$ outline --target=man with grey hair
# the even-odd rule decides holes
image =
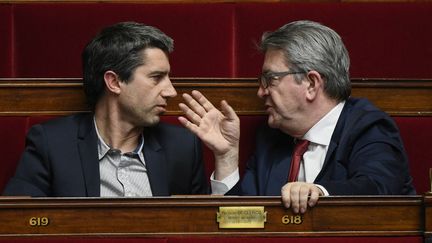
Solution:
[[[179,121],[202,139],[216,153],[227,158],[225,167],[232,173],[223,179],[218,179],[215,171],[213,184],[220,184],[220,193],[248,195],[281,195],[284,205],[295,213],[304,213],[308,206],[313,207],[321,195],[378,195],[415,194],[404,148],[396,125],[392,119],[365,99],[350,98],[349,59],[347,51],[339,35],[330,28],[312,21],[297,21],[285,25],[273,32],[265,33],[262,38],[261,49],[265,56],[259,81],[258,96],[263,99],[268,117],[268,125],[257,132],[256,150],[247,165],[242,181],[236,184],[238,180],[239,120],[228,104],[223,100],[220,112],[199,91],[193,91],[191,95],[184,94],[185,104],[179,104],[185,114]]]
[[[26,147],[20,161],[15,175],[7,185],[3,195],[27,195],[31,196],[80,197],[124,197],[165,196],[179,194],[205,194],[209,192],[205,176],[200,140],[185,128],[159,122],[161,114],[165,112],[168,100],[177,94],[169,78],[170,70],[168,55],[173,49],[173,40],[156,28],[133,22],[123,22],[104,28],[85,48],[82,54],[84,91],[93,112],[64,117],[36,125],[28,133]],[[221,175],[220,166],[216,165],[216,172]]]

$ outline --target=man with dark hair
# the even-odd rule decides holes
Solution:
[[[205,176],[200,143],[199,139],[186,129],[181,127],[160,123],[160,115],[164,113],[169,99],[177,95],[169,77],[170,69],[168,55],[173,49],[173,40],[156,28],[133,22],[123,22],[103,29],[85,48],[82,55],[84,88],[88,102],[92,109],[91,114],[79,114],[61,118],[33,126],[27,135],[26,146],[15,175],[7,185],[3,195],[55,196],[60,197],[76,196],[80,197],[163,196],[177,194],[205,194],[209,192]],[[216,172],[221,167],[216,164]]]
[[[263,99],[268,115],[268,125],[257,133],[255,154],[249,160],[242,181],[232,188],[226,186],[224,192],[245,195],[281,195],[285,206],[292,209],[295,213],[304,213],[308,206],[314,206],[320,196],[329,195],[402,195],[415,194],[404,148],[396,125],[392,119],[365,99],[350,98],[351,90],[349,75],[349,58],[348,53],[339,35],[330,28],[312,21],[296,21],[283,26],[274,32],[265,33],[262,38],[261,49],[265,55],[259,82],[258,96]],[[230,168],[232,174],[220,180],[222,184],[233,184],[226,179],[238,181],[239,122],[235,113],[229,112],[230,106],[223,100],[220,113],[199,91],[193,91],[192,95],[184,94],[185,104],[180,104],[180,108],[184,111],[185,117],[179,118],[183,125],[199,136],[206,144],[220,154],[231,154],[224,168]]]

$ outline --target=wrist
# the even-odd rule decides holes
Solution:
[[[215,154],[215,171],[214,175],[216,180],[222,180],[226,177],[233,173],[234,171],[238,169],[239,157],[239,152],[238,148],[234,148],[223,154]]]

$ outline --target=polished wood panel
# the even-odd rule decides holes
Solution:
[[[0,84],[0,116],[43,115],[61,115],[89,111],[86,105],[81,80],[72,78],[42,79],[38,78],[18,79],[6,79],[2,78]],[[388,79],[352,79],[352,85],[353,89],[352,96],[357,97],[365,97],[369,99],[379,107],[391,115],[396,116],[432,116],[432,80],[410,80]],[[173,83],[179,94],[169,102],[167,115],[176,115],[181,114],[177,104],[182,101],[181,94],[196,89],[202,91],[216,106],[223,98],[228,101],[240,115],[255,115],[264,114],[263,103],[256,95],[258,86],[254,79],[250,78],[172,78]]]
[[[427,193],[424,199],[424,207],[425,213],[424,211],[425,225],[425,238],[429,240],[428,243],[432,243],[432,189],[431,187],[431,192]],[[431,183],[432,185],[432,181],[431,179]]]
[[[394,196],[384,197],[362,196],[349,197],[343,196],[321,198],[317,205],[305,213],[300,224],[283,224],[282,219],[285,215],[294,216],[290,210],[284,208],[281,203],[280,197],[230,197],[196,196],[153,198],[119,198],[115,199],[97,198],[0,198],[0,237],[27,236],[132,236],[152,237],[159,236],[258,236],[262,237],[277,236],[381,236],[423,236],[425,231],[423,201],[427,202],[430,207],[431,196]],[[267,213],[267,221],[263,229],[219,229],[216,216],[220,206],[264,206]],[[31,226],[31,219],[45,217],[50,221],[46,226]]]

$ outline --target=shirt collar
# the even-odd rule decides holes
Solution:
[[[101,138],[94,116],[94,119],[93,119],[96,132],[98,139],[97,143],[98,149],[98,159],[101,160],[110,150],[114,150],[107,144],[106,144],[102,137]],[[132,153],[138,155],[139,159],[144,163],[144,159],[142,151],[144,144],[144,137],[142,133],[141,136],[141,137],[138,145]]]
[[[335,128],[340,115],[344,106],[345,102],[346,101],[342,101],[331,110],[312,127],[303,137],[303,139],[310,141],[310,142],[326,146],[330,144],[331,137]]]

